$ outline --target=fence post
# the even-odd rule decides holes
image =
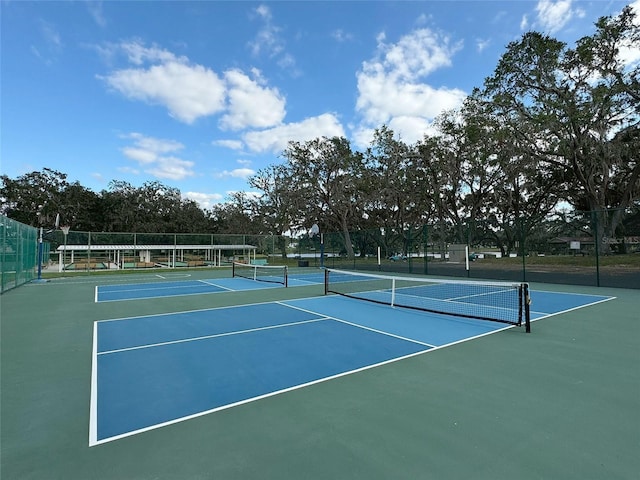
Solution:
[[[428,273],[428,228],[427,224],[423,224],[423,243],[424,265],[424,274],[427,275]]]
[[[592,210],[591,212],[591,216],[594,241],[596,261],[596,286],[600,287],[599,257],[599,248],[600,238],[598,228],[597,212]]]
[[[522,258],[522,281],[526,283],[526,249],[525,251],[526,243],[524,223],[521,217],[519,217],[520,229],[521,256]]]

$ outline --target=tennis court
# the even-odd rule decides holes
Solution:
[[[312,269],[290,272],[288,285],[229,277],[229,271],[202,271],[169,278],[149,274],[67,278],[17,289],[2,296],[2,478],[469,478],[631,478],[640,465],[635,454],[640,443],[639,401],[637,291],[536,285],[530,286],[532,331],[505,323],[378,304],[388,289],[377,285],[373,301],[323,294],[325,273]],[[445,284],[429,289],[439,302],[472,304],[474,310],[482,310],[498,292],[461,294]],[[342,278],[337,287],[352,296],[363,277]],[[393,293],[394,300],[425,296],[413,285],[403,285],[406,294]]]

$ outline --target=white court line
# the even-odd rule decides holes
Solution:
[[[355,323],[331,316],[327,316],[327,319],[335,320],[336,321],[369,331],[403,340],[433,348],[437,346],[430,344],[394,334]],[[323,315],[317,312],[292,305],[289,305],[280,301],[274,303],[276,303],[298,310],[308,313],[316,315]]]
[[[223,309],[239,308],[275,303],[272,301],[264,301],[262,302],[258,302],[247,304],[232,305],[216,307],[206,308],[187,310],[183,310],[175,312],[169,312],[154,314],[140,315],[136,316],[115,318],[99,320],[95,322],[103,322],[122,321],[133,320],[141,318],[159,317],[192,313],[213,311]]]
[[[303,388],[359,372],[405,359],[431,351],[438,347],[429,350],[425,350],[406,355],[341,373],[285,388],[277,391],[271,392],[261,395],[211,409],[139,429],[103,439],[97,441],[97,422],[90,426],[90,436],[89,447],[92,447],[159,428],[227,409],[291,391]],[[289,325],[291,325],[337,319],[324,316],[326,317],[302,322],[296,322]],[[283,305],[288,307],[297,309],[304,310],[290,305]],[[93,403],[93,390],[92,392],[92,405]],[[92,422],[96,419],[92,417]]]
[[[515,325],[507,325],[501,328],[428,349],[345,372],[312,381],[236,402],[168,421],[100,440],[97,440],[97,328],[98,322],[129,320],[139,318],[144,318],[194,312],[243,307],[253,305],[270,304],[275,303],[282,304],[282,302],[274,302],[268,301],[242,305],[217,307],[206,309],[197,309],[188,311],[138,316],[104,320],[94,322],[94,341],[92,371],[89,448],[159,428],[249,403],[310,386],[400,361],[413,357],[433,352],[507,330],[515,328]],[[552,316],[615,299],[617,297],[611,297],[587,305],[575,307],[564,311],[551,314],[532,320],[533,321]],[[292,305],[283,304],[284,306],[306,310]],[[332,317],[326,317],[315,321],[330,319],[339,320]],[[306,299],[314,299],[318,297],[309,297]]]
[[[95,445],[97,441],[97,394],[98,396],[97,387],[97,330],[98,322],[94,322],[93,335],[92,360],[91,375],[90,398],[90,409],[89,432],[89,445]]]
[[[410,354],[353,370],[326,377],[265,394],[218,407],[161,423],[100,440],[89,444],[90,447],[106,443],[166,426],[195,418],[231,408],[263,399],[328,381],[348,375],[374,368],[422,354],[433,350],[429,350],[421,351]]]
[[[237,290],[227,287],[225,287],[221,285],[205,280],[198,280],[198,282],[205,283],[203,284],[214,286],[220,288],[224,290],[236,292]]]
[[[254,332],[273,329],[292,326],[320,321],[330,319],[328,316],[323,318],[319,318],[283,324],[272,325],[250,329],[214,334],[202,336],[156,343],[131,347],[101,352],[98,352],[97,355],[105,355],[135,350],[151,348],[175,344],[185,343],[202,340],[229,336]]]
[[[362,367],[297,385],[243,400],[175,419],[99,440],[96,437],[90,438],[89,446],[92,447],[149,431],[220,411],[228,409],[292,391],[300,389],[346,376],[400,361],[410,358],[428,353],[485,336],[509,329],[514,328],[513,324],[499,329],[474,336],[443,345],[434,347]],[[305,309],[285,304],[285,306],[305,311]],[[318,321],[331,319],[341,321],[332,317],[313,320]],[[279,302],[263,302],[266,303],[281,303]],[[311,314],[316,312],[308,311]]]
[[[219,293],[219,291],[194,292],[190,293],[180,292],[176,291],[178,289],[187,289],[194,288],[194,285],[188,285],[180,286],[172,285],[168,286],[130,289],[106,292],[109,293],[123,293],[143,291],[156,292],[167,290],[175,291],[176,293],[157,295],[138,296],[127,298],[119,298],[108,300],[96,300],[96,303],[103,303],[137,300],[155,299],[168,298],[178,296],[205,295]],[[213,283],[211,283],[201,280],[196,281],[207,285],[216,287],[228,291],[236,292],[236,290]],[[154,284],[145,284],[149,286]]]
[[[319,280],[318,281],[308,280],[298,278],[289,276],[288,280],[289,284],[290,287],[292,281],[295,283],[302,283],[306,285],[321,285],[323,282]]]
[[[158,278],[158,275],[148,274],[144,275],[120,275],[116,276],[106,275],[94,275],[67,277],[56,277],[48,279],[46,283],[36,284],[28,283],[23,286],[46,286],[53,287],[58,286],[95,284],[103,284],[107,286],[114,285],[120,285],[132,282],[139,283],[145,280],[153,280]],[[187,278],[193,276],[188,273],[170,273],[165,275],[165,279],[180,278]]]
[[[618,297],[608,297],[598,301],[587,304],[581,305],[574,307],[561,311],[551,313],[534,311],[535,310],[530,310],[530,314],[539,314],[544,316],[535,318],[531,318],[531,322],[547,318],[577,310],[595,305],[616,299]],[[582,294],[583,295],[595,296],[596,295]],[[556,293],[554,292],[548,292],[551,293]]]

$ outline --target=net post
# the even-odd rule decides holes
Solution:
[[[470,277],[470,270],[469,251],[469,246],[467,245],[465,245],[465,267],[467,275],[467,277]]]
[[[287,288],[288,286],[288,268],[285,264],[284,269],[284,287]]]
[[[395,304],[396,285],[396,279],[394,278],[392,278],[392,284],[391,303],[392,308]]]
[[[232,278],[235,278],[236,274],[235,276],[235,261],[232,261]]]
[[[524,284],[522,283],[518,285],[518,320],[517,325],[520,326],[522,325],[523,312],[524,298]]]
[[[325,269],[324,272],[324,294],[327,295],[328,295],[329,278],[329,274],[330,270],[329,269]]]
[[[531,300],[530,300],[528,284],[526,282],[524,285],[524,299],[525,321],[525,329],[526,333],[531,333],[530,318],[530,306]]]

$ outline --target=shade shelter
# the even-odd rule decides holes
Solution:
[[[110,245],[62,245],[57,248],[59,255],[59,271],[72,270],[117,269],[162,267],[167,268],[205,266],[221,266],[234,260],[250,260],[256,256],[256,246],[246,244],[228,245],[202,245],[198,244],[184,245],[171,244],[157,245],[138,245],[128,244]]]

